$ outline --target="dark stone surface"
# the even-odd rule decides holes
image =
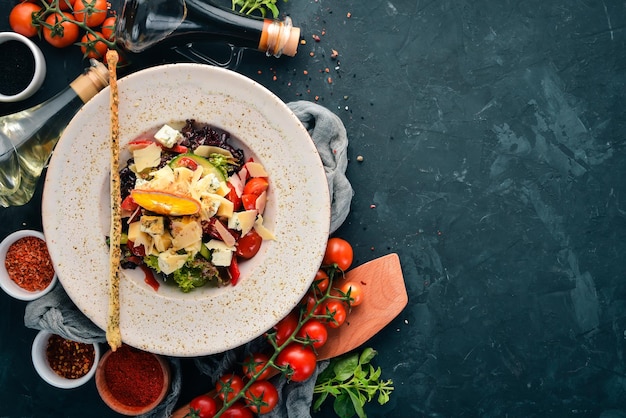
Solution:
[[[247,52],[239,71],[266,86],[284,100],[315,100],[337,113],[344,121],[350,139],[348,176],[355,190],[351,214],[336,235],[349,239],[355,245],[355,265],[394,251],[400,255],[410,304],[393,323],[367,344],[380,351],[375,361],[397,387],[388,405],[366,407],[369,417],[621,417],[626,416],[626,287],[625,283],[626,217],[624,85],[626,81],[626,5],[617,1],[436,1],[335,1],[292,0],[278,5],[302,28],[305,41],[295,58],[270,59],[256,52]],[[38,379],[30,362],[29,348],[35,332],[22,326],[24,304],[1,294],[0,305],[0,416],[82,416],[95,409],[98,416],[111,416],[91,384],[71,392],[54,389]],[[44,47],[50,71],[45,85],[35,97],[13,106],[0,105],[0,112],[9,113],[45,100],[74,78],[84,65],[78,52]],[[25,207],[0,209],[0,236],[21,228],[41,228],[38,197]],[[182,59],[163,49],[143,55],[130,69]],[[202,382],[188,363],[182,401],[188,401]],[[0,8],[8,12],[11,1],[0,0]],[[9,29],[6,20],[1,20],[0,30]]]

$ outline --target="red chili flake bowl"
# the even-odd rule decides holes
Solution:
[[[134,348],[127,345],[123,345],[115,351],[109,350],[100,359],[96,372],[95,378],[97,390],[104,403],[117,413],[128,416],[134,416],[144,414],[151,411],[161,403],[169,391],[171,376],[169,364],[164,357]]]
[[[34,250],[27,247],[24,251],[20,252],[7,263],[7,254],[12,246],[23,238],[36,238],[42,240],[45,244],[45,238],[42,232],[31,230],[18,230],[5,238],[0,244],[0,287],[9,295],[19,300],[30,301],[34,300],[44,295],[52,290],[57,281],[57,275],[53,271],[49,254],[45,251],[47,256],[46,260],[46,269],[53,272],[51,281],[43,288],[36,290],[27,290],[16,283],[12,277],[16,278],[20,280],[24,278],[23,274],[35,271],[37,275],[43,270],[38,266],[32,264],[34,259],[44,259],[36,254],[34,254]],[[35,269],[29,268],[34,266]]]

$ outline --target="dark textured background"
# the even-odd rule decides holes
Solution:
[[[626,295],[624,259],[626,220],[624,84],[626,80],[626,3],[619,1],[482,0],[464,1],[291,0],[278,6],[302,28],[305,41],[295,58],[270,59],[257,52],[246,52],[240,72],[262,83],[285,101],[316,100],[342,117],[350,138],[348,176],[355,190],[351,214],[337,234],[354,243],[357,265],[393,251],[399,253],[409,294],[409,307],[387,328],[368,343],[380,352],[375,362],[383,368],[383,377],[393,379],[396,387],[389,405],[367,407],[370,417],[626,417]],[[29,350],[35,331],[22,327],[24,304],[1,294],[0,305],[0,416],[88,416],[113,416],[100,400],[93,384],[71,391],[56,390],[37,378],[31,364]],[[0,105],[3,114],[46,100],[74,78],[85,65],[77,51],[56,51],[44,46],[49,68],[47,82],[35,98],[12,106]],[[38,196],[27,207],[0,209],[0,236],[21,228],[41,228]],[[132,69],[182,59],[164,49],[141,57]],[[188,367],[181,402],[204,390],[203,381]],[[0,0],[4,16],[14,1]],[[2,18],[0,29],[8,29],[7,19]],[[332,48],[339,52],[338,59],[331,59]]]

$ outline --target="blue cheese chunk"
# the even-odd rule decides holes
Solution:
[[[230,265],[233,257],[234,247],[230,247],[223,242],[219,240],[212,239],[204,245],[211,251],[211,262],[216,266],[221,266],[226,267]]]
[[[236,212],[232,214],[228,221],[228,228],[233,229],[240,231],[242,236],[246,235],[254,226],[256,220],[257,212],[256,210],[248,210],[241,212]]]
[[[162,216],[143,215],[140,219],[140,231],[146,233],[152,236],[156,236],[161,235],[165,233],[165,226],[164,217]]]
[[[177,130],[166,124],[159,129],[154,136],[155,139],[167,148],[171,148],[181,141],[183,138],[182,134]]]
[[[158,254],[158,264],[159,268],[162,272],[166,274],[170,274],[179,269],[184,265],[188,257],[188,254],[179,254],[171,249]]]

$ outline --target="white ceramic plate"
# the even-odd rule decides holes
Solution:
[[[270,187],[264,219],[266,225],[277,237],[277,241],[266,241],[256,257],[240,264],[242,274],[238,285],[219,288],[201,288],[185,294],[172,286],[162,286],[156,291],[145,282],[142,269],[124,270],[120,293],[122,338],[125,343],[154,353],[176,356],[194,356],[218,353],[242,345],[267,331],[293,308],[307,291],[322,260],[330,224],[330,201],[324,169],[316,149],[305,128],[282,101],[261,85],[235,72],[199,64],[169,64],[140,71],[119,80],[121,164],[129,157],[126,144],[141,133],[164,124],[192,119],[227,130],[233,138],[232,143],[243,148],[245,153],[264,165],[270,176]],[[105,240],[110,228],[109,172],[109,91],[108,87],[87,103],[68,125],[53,154],[45,181],[42,209],[44,231],[59,280],[74,303],[99,327],[106,329],[108,302],[108,249]]]

